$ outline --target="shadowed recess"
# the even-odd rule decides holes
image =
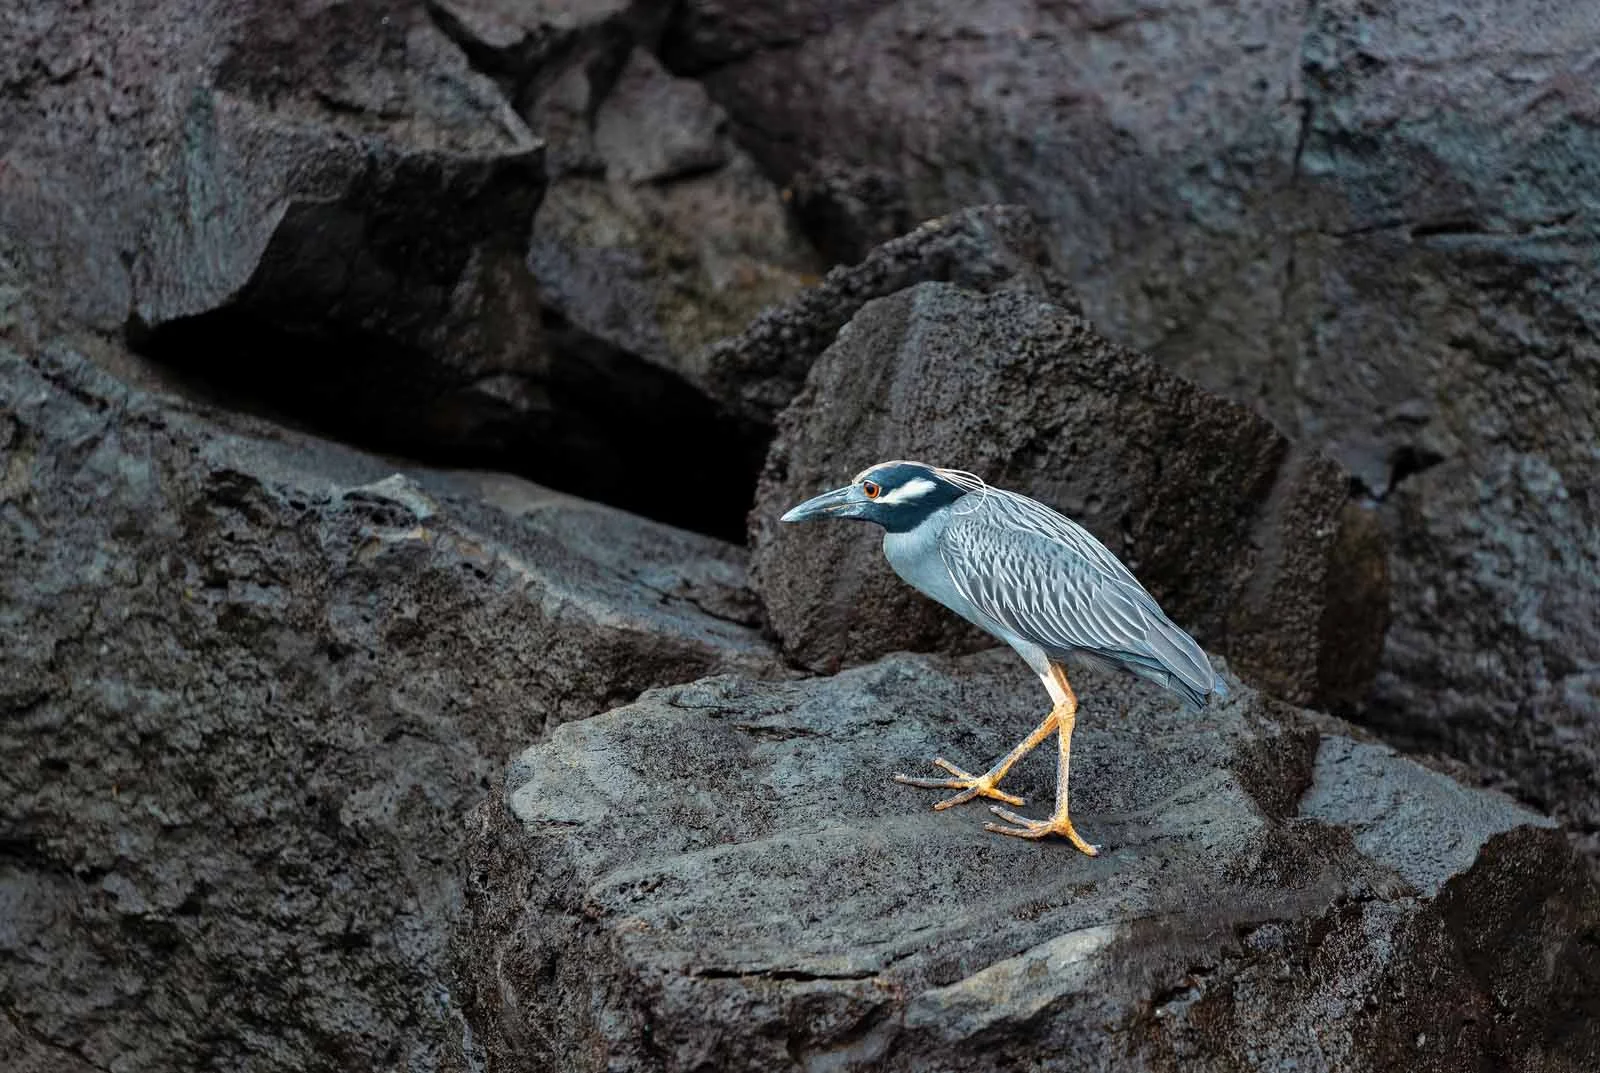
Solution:
[[[549,354],[534,373],[497,373],[469,380],[414,347],[344,328],[289,329],[264,313],[230,307],[148,328],[134,319],[125,330],[131,348],[170,369],[210,403],[300,425],[317,434],[428,465],[490,469],[512,473],[552,488],[740,544],[770,430],[732,419],[677,375],[593,338],[547,312],[543,326]]]

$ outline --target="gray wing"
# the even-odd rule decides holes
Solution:
[[[1169,687],[1196,706],[1221,685],[1200,646],[1166,617],[1155,601],[1121,562],[1080,525],[1027,497],[992,488],[971,493],[951,507],[951,520],[940,541],[941,556],[959,592],[979,610],[1009,630],[1049,650],[1079,652],[1124,666],[1135,673]]]

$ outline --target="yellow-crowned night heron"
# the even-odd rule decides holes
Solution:
[[[961,792],[933,806],[940,810],[982,796],[1021,806],[1022,800],[996,788],[1013,765],[1055,730],[1059,743],[1056,809],[1051,819],[1036,822],[994,805],[991,810],[1014,826],[986,823],[986,830],[1030,839],[1058,832],[1089,856],[1099,852],[1073,829],[1068,806],[1070,747],[1078,704],[1060,660],[1070,654],[1122,668],[1173,691],[1192,709],[1227,690],[1198,644],[1167,617],[1130,571],[1085,529],[1050,508],[1023,495],[990,487],[971,474],[904,460],[884,462],[864,470],[848,485],[806,501],[783,515],[784,522],[827,516],[873,521],[886,529],[882,548],[892,568],[907,583],[1013,647],[1042,680],[1054,704],[1048,716],[1031,734],[982,775],[973,775],[939,757],[933,762],[952,777],[930,780],[897,774],[896,781],[920,787],[956,789]]]

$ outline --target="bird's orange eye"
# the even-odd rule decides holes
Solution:
[[[863,493],[870,499],[875,499],[881,494],[881,487],[875,482],[869,480],[863,482],[862,487]]]

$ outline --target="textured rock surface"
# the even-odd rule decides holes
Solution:
[[[1365,741],[1247,694],[1193,720],[1122,679],[1076,678],[1086,697],[1077,802],[1086,830],[1113,846],[1098,862],[980,835],[981,810],[933,816],[928,796],[884,781],[941,751],[970,764],[1009,746],[1040,708],[1040,691],[1005,652],[975,659],[897,657],[835,680],[787,681],[737,549],[501,476],[375,458],[272,423],[270,415],[441,465],[495,467],[738,541],[777,415],[868,301],[939,279],[992,296],[954,299],[1103,331],[1257,407],[1301,444],[1328,446],[1398,537],[1399,621],[1369,710],[1395,738],[1475,762],[1473,775],[1597,829],[1595,6],[1500,0],[13,0],[0,18],[0,1071],[481,1069],[1598,1069],[1595,896],[1552,831]],[[1069,403],[1127,433],[1087,493],[1074,425],[1034,425],[1033,380],[1004,353],[971,363],[1004,406],[991,429],[944,399],[929,427],[1000,439],[957,460],[1001,477],[1029,469],[1168,589],[1237,668],[1269,660],[1299,689],[1358,692],[1372,658],[1378,534],[1345,507],[1330,468],[1260,438],[1209,401],[1191,422],[1121,391]],[[842,422],[883,455],[935,451],[894,437],[863,395],[885,356],[835,370]],[[1232,515],[1167,511],[1200,502],[1216,471],[1258,491]],[[819,579],[871,562],[870,536],[840,526]],[[497,796],[507,758],[561,728],[516,772],[517,810],[471,808]],[[1144,366],[1133,390],[1186,415],[1191,397]],[[996,323],[962,323],[929,347],[946,360]],[[850,265],[797,292],[809,251]],[[1050,764],[1017,773],[1042,812]],[[734,671],[633,705],[641,688]],[[928,643],[963,643],[913,605]]]
[[[1596,291],[1600,284],[1600,110],[1594,90],[1600,11],[1594,4],[1440,3],[1346,0],[1058,5],[1028,0],[916,0],[762,5],[759,16],[715,0],[689,0],[668,35],[673,69],[701,74],[743,142],[781,182],[821,169],[878,174],[922,217],[974,200],[1017,200],[1037,213],[1097,327],[1265,413],[1298,441],[1326,449],[1363,482],[1395,532],[1395,619],[1369,720],[1422,746],[1444,746],[1534,803],[1545,803],[1589,833],[1600,829],[1600,614],[1600,532]]]
[[[762,307],[793,294],[821,266],[793,225],[779,190],[727,135],[727,117],[699,82],[668,73],[653,55],[669,5],[658,2],[509,3],[504,0],[449,0],[441,5],[444,23],[463,48],[502,83],[531,127],[546,141],[551,186],[536,220],[528,260],[539,281],[545,306],[569,331],[672,370],[690,372],[703,346],[739,331]]]
[[[935,751],[970,765],[1002,752],[1040,710],[1042,692],[1013,657],[990,654],[957,662],[901,655],[833,678],[766,686],[727,676],[649,693],[635,705],[564,727],[513,765],[506,802],[489,802],[475,815],[465,954],[471,1015],[495,1070],[1238,1070],[1587,1070],[1600,1058],[1600,1031],[1592,1017],[1600,893],[1549,821],[1330,729],[1248,691],[1195,717],[1123,677],[1084,675],[1074,778],[1077,823],[1108,850],[1092,860],[1063,844],[1034,844],[983,833],[979,806],[934,814],[929,793],[889,783],[891,771],[920,767]],[[1051,764],[1032,760],[1013,777],[1034,802],[1048,797]]]
[[[785,509],[883,459],[903,457],[972,470],[993,484],[1031,494],[1081,522],[1129,565],[1175,619],[1213,649],[1224,652],[1245,677],[1284,698],[1326,706],[1356,701],[1368,690],[1386,623],[1384,550],[1367,519],[1346,505],[1347,477],[1334,462],[1300,454],[1271,424],[1244,407],[1213,396],[1141,356],[1101,339],[1085,321],[1020,291],[983,297],[950,285],[928,283],[866,306],[813,367],[803,392],[783,416],[750,522],[756,585],[787,652],[809,667],[832,668],[902,649],[969,644],[981,635],[901,582],[882,560],[879,529],[846,523],[785,525],[776,520]]]
[[[5,158],[0,174],[0,224],[41,296],[79,321],[129,333],[141,345],[206,377],[235,382],[275,404],[378,442],[459,450],[488,449],[540,406],[538,299],[522,257],[543,182],[539,145],[501,96],[432,22],[422,2],[255,2],[197,5],[179,2],[83,7],[39,1],[5,23],[0,49],[18,69],[0,76]],[[30,58],[59,51],[61,71],[35,66]]]
[[[778,187],[728,138],[726,116],[697,81],[668,74],[652,54],[668,5],[651,2],[508,3],[503,0],[453,0],[438,7],[439,22],[480,68],[494,76],[532,129],[546,141],[549,184],[528,239],[526,261],[538,283],[543,320],[548,412],[533,415],[550,428],[524,426],[525,438],[502,462],[538,480],[677,524],[737,541],[764,452],[764,434],[711,402],[690,383],[706,345],[740,331],[759,310],[798,291],[821,265],[793,224]]]
[[[777,188],[725,137],[723,116],[696,81],[670,77],[633,41],[650,39],[651,12],[604,4],[513,5],[241,0],[192,10],[175,0],[144,15],[130,5],[82,11],[39,0],[0,30],[0,251],[0,304],[8,285],[28,287],[48,312],[128,337],[141,350],[208,384],[232,405],[285,416],[343,439],[447,465],[491,466],[673,523],[739,540],[749,499],[706,481],[672,489],[671,475],[724,469],[727,479],[752,487],[764,446],[667,366],[740,327],[765,302],[796,290],[808,248],[789,229]],[[510,101],[552,137],[549,158]],[[537,215],[549,170],[556,186]]]
[[[833,269],[821,282],[784,304],[763,312],[742,333],[708,348],[697,368],[697,381],[709,393],[750,423],[769,427],[799,391],[810,368],[850,318],[871,299],[891,295],[922,281],[945,281],[984,293],[1019,289],[1075,312],[1079,309],[1077,297],[1056,270],[1042,236],[1027,211],[1016,206],[994,205],[966,209],[931,221],[874,249],[858,264]]]
[[[403,477],[382,460],[252,423],[231,432],[184,405],[133,389],[58,344],[41,358],[0,347],[0,754],[0,1064],[8,1069],[261,1070],[468,1069],[460,1010],[445,959],[446,936],[459,905],[458,850],[463,814],[489,790],[507,756],[560,721],[591,715],[652,686],[716,670],[770,667],[736,549],[504,478],[419,472]]]
[[[670,76],[642,46],[615,54],[618,45],[607,40],[607,50],[578,54],[529,109],[529,121],[552,141],[552,185],[536,220],[528,258],[548,307],[576,329],[604,343],[687,375],[695,372],[697,356],[706,345],[737,332],[761,309],[796,292],[819,266],[809,246],[798,236],[776,186],[726,136],[726,118],[696,81]],[[620,67],[598,88],[594,68]]]

